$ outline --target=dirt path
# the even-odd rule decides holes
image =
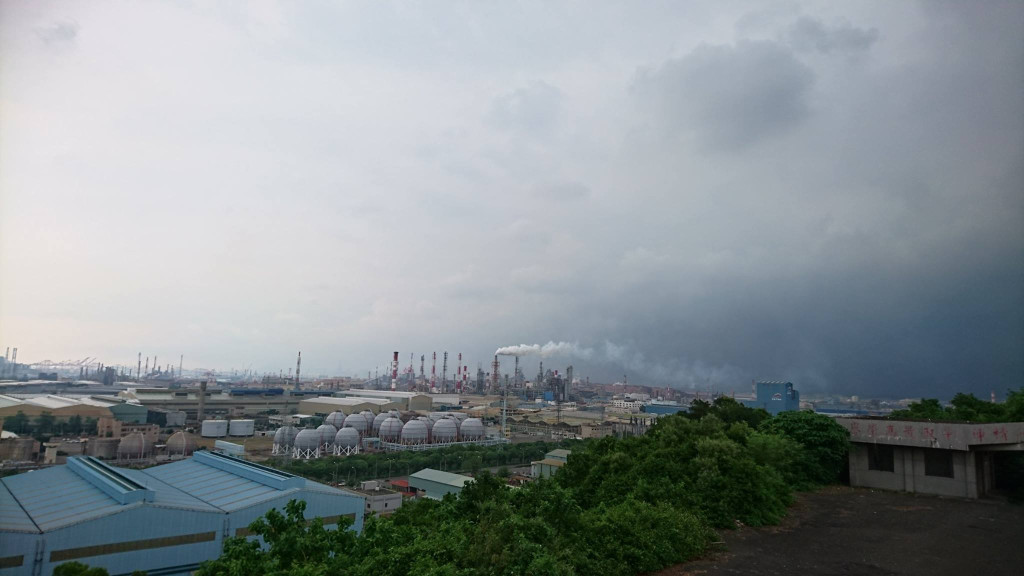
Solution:
[[[724,550],[705,559],[676,566],[657,573],[661,576],[706,575],[853,575],[876,576],[890,575],[933,576],[951,575],[1018,576],[1024,574],[1024,506],[986,501],[970,501],[841,487],[801,495],[781,525],[763,528],[744,528],[723,534]]]

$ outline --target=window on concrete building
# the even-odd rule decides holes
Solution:
[[[868,447],[868,469],[876,471],[894,472],[894,447],[890,445],[869,444]]]
[[[951,450],[931,449],[924,449],[925,457],[925,475],[932,476],[954,478],[953,463],[953,454]]]

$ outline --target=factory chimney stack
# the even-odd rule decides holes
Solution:
[[[295,374],[295,381],[294,388],[296,391],[300,390],[300,378],[301,356],[301,351],[299,351],[298,354],[296,367]]]
[[[394,350],[393,354],[392,369],[391,390],[395,391],[397,387],[397,383],[399,360],[399,352]]]
[[[197,421],[201,423],[204,419],[205,405],[205,401],[207,386],[207,382],[208,381],[204,380],[200,382],[199,396],[197,417]]]

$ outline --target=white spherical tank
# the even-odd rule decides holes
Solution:
[[[409,445],[424,444],[428,442],[428,433],[427,422],[418,419],[410,421],[403,426],[401,432],[401,443]]]
[[[319,429],[314,429],[308,428],[306,429],[300,430],[294,439],[294,447],[300,450],[314,450],[321,444],[320,439],[320,433]]]
[[[403,426],[402,421],[396,417],[389,417],[382,423],[378,433],[381,440],[385,442],[399,442]]]
[[[344,423],[343,427],[348,428],[354,428],[361,436],[365,435],[367,428],[367,423],[365,418],[362,414],[354,413],[346,417]]]
[[[329,424],[323,424],[315,430],[318,432],[321,446],[326,445],[330,445],[332,444],[337,433],[337,429],[333,426]]]
[[[245,437],[254,435],[254,420],[245,419],[247,420],[231,420],[229,424],[229,435],[237,437]]]
[[[485,432],[484,426],[481,420],[477,418],[467,418],[462,424],[460,431],[461,439],[466,441],[483,440]]]
[[[327,416],[324,421],[325,424],[329,424],[333,426],[337,429],[340,429],[343,425],[345,417],[346,417],[344,413],[339,411],[334,411]]]
[[[299,431],[291,425],[281,427],[275,432],[274,439],[274,444],[282,448],[291,448],[294,444],[295,439]]]
[[[374,421],[375,417],[374,413],[368,410],[365,410],[359,413],[367,420],[366,432],[372,431],[372,425]]]
[[[346,448],[352,448],[358,446],[360,442],[360,436],[358,431],[355,428],[347,427],[339,430],[335,437],[334,444],[339,447]]]
[[[457,440],[458,432],[455,419],[443,418],[434,423],[432,430],[432,443],[449,443]]]
[[[367,434],[371,437],[379,437],[379,432],[382,424],[386,420],[392,416],[388,413],[382,412],[375,416],[370,429],[370,434]]]
[[[217,438],[227,436],[228,430],[228,421],[224,420],[204,420],[201,425],[201,436]]]
[[[429,419],[432,424],[444,418],[446,413],[438,412],[433,412],[429,414]]]

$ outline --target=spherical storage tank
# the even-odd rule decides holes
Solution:
[[[401,434],[401,443],[409,445],[416,444],[423,444],[427,443],[428,437],[428,433],[427,422],[418,419],[409,421],[402,427]]]
[[[429,415],[429,419],[432,424],[444,418],[446,413],[440,412],[431,412]]]
[[[329,424],[323,424],[315,430],[319,433],[320,445],[328,444],[327,445],[332,444],[338,430],[333,426]]]
[[[457,440],[458,432],[456,422],[454,419],[443,418],[434,423],[432,430],[432,443],[449,443]]]
[[[336,429],[340,429],[343,425],[345,418],[345,413],[338,411],[331,412],[325,419],[323,423],[333,425]]]
[[[300,430],[294,439],[294,448],[301,450],[314,450],[321,444],[320,439],[320,430],[308,428],[306,429]]]
[[[461,432],[461,438],[468,441],[475,440],[480,440],[484,438],[484,426],[482,422],[479,418],[467,418],[462,424],[460,432]]]
[[[368,410],[365,410],[359,413],[366,419],[367,423],[366,431],[368,432],[372,429],[372,425],[375,418],[374,413]]]
[[[334,442],[335,446],[346,448],[352,448],[358,446],[360,442],[360,436],[358,431],[355,428],[347,427],[339,430],[336,435]]]
[[[367,436],[374,437],[378,437],[381,426],[385,420],[392,416],[388,413],[382,412],[375,416],[371,425],[370,432]]]
[[[362,414],[354,413],[346,417],[344,423],[343,427],[350,428],[354,428],[361,436],[365,435],[367,428],[367,423],[365,418]]]
[[[288,448],[293,447],[296,436],[299,432],[293,425],[281,426],[275,433],[274,438],[274,444],[281,447]]]
[[[122,438],[118,446],[118,458],[123,459],[142,458],[148,450],[146,439],[141,433],[134,432]]]
[[[194,436],[183,431],[177,431],[168,438],[166,445],[166,450],[169,455],[177,455],[186,456],[190,455],[195,451],[197,443]]]
[[[381,440],[387,442],[399,442],[403,426],[402,421],[396,417],[389,417],[382,423],[378,433]]]
[[[254,420],[247,419],[245,420],[231,420],[229,424],[229,435],[237,437],[253,436],[254,432]]]
[[[224,420],[206,420],[202,422],[201,429],[201,437],[212,437],[217,438],[226,436],[228,432],[228,421]]]

